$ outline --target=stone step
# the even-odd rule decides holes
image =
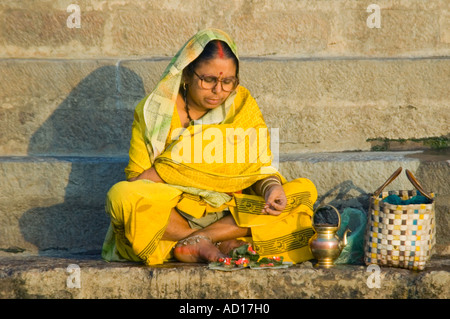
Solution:
[[[104,202],[107,191],[115,183],[124,179],[123,170],[128,161],[128,157],[29,157],[0,157],[0,249],[33,254],[57,251],[63,252],[100,250],[109,221],[104,211]],[[438,152],[355,152],[281,155],[274,163],[288,180],[306,176],[316,184],[319,196],[317,203],[331,203],[339,209],[352,207],[367,211],[369,194],[376,190],[399,166],[411,170],[426,190],[437,194],[436,212],[437,226],[437,254],[450,254],[450,189],[449,150]],[[386,190],[414,189],[403,173]]]
[[[444,145],[449,145],[448,72],[450,61],[449,57],[435,58],[356,59],[278,58],[243,58],[241,68],[241,84],[248,88],[257,101],[269,128],[279,129],[279,153],[306,153],[356,151],[370,151],[376,140],[419,140],[429,138],[440,138]],[[0,78],[7,80],[0,82],[0,155],[5,156],[47,155],[68,156],[126,156],[128,151],[134,109],[138,102],[153,90],[170,58],[131,59],[68,60],[22,59],[0,59]]]
[[[73,2],[69,0],[53,2],[49,1],[30,4],[22,1],[3,1],[0,7],[0,17],[3,31],[0,35],[0,57],[10,57],[27,58],[31,56],[70,58],[141,56],[173,56],[181,45],[201,28],[213,27],[224,29],[236,40],[242,56],[383,56],[448,56],[450,40],[448,4],[447,0],[432,0],[425,2],[420,0],[400,1],[380,0],[376,2],[377,13],[373,7],[375,3],[368,1],[333,0],[329,1],[290,1],[252,2],[238,0],[229,2],[196,0],[168,2],[140,0],[110,1],[93,0],[79,3],[79,12],[69,7]],[[76,14],[81,18],[79,28],[70,28]],[[379,13],[380,26],[374,27],[369,23]]]
[[[277,308],[278,303],[272,304],[275,300],[288,299],[450,299],[450,258],[433,258],[423,271],[384,267],[373,270],[361,265],[338,265],[330,269],[316,269],[311,262],[302,263],[286,269],[260,270],[245,269],[234,272],[225,272],[208,269],[204,264],[169,263],[161,266],[147,267],[137,263],[125,262],[108,263],[92,256],[52,257],[35,257],[0,257],[0,299],[160,299],[171,300],[170,307],[165,308],[165,314],[175,316],[182,311],[181,306],[186,306],[186,299],[202,299],[201,306],[210,305],[215,299],[215,313],[223,313],[226,302],[230,305],[244,299],[246,304],[255,302],[269,305],[270,313],[277,313],[298,304],[291,301],[282,308]],[[200,304],[190,301],[191,304]]]
[[[1,229],[0,248],[17,247],[32,252],[49,250],[64,251],[76,249],[89,250],[101,247],[109,222],[104,211],[105,196],[109,188],[116,182],[124,179],[124,171],[128,158],[116,157],[112,158],[101,157],[0,157],[0,170],[2,177],[0,183],[0,209]]]

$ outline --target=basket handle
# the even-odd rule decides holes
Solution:
[[[406,169],[406,174],[408,178],[415,188],[424,196],[429,200],[433,200],[433,198],[425,191],[421,185],[414,176],[411,171],[407,170]],[[399,167],[386,181],[386,182],[377,189],[373,194],[374,197],[378,197],[386,186],[390,184],[394,179],[398,177],[402,170],[402,167]]]
[[[406,169],[406,174],[408,178],[410,181],[419,192],[428,199],[432,201],[432,197],[425,191],[421,185],[414,176],[411,171],[407,170]]]
[[[402,171],[402,167],[399,167],[386,181],[386,182],[377,189],[373,194],[374,197],[378,197],[386,186],[390,184],[393,180],[395,180],[401,172]]]

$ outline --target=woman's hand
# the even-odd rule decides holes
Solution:
[[[142,179],[150,180],[154,182],[160,183],[164,183],[164,182],[160,177],[154,167],[149,168],[151,169],[146,170],[143,172],[138,176],[128,179],[130,182]]]
[[[268,214],[276,216],[280,215],[285,208],[287,203],[287,199],[284,190],[282,186],[277,184],[273,184],[275,185],[269,187],[265,192],[265,201],[266,203],[262,211],[262,213]]]

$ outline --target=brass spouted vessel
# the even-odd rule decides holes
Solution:
[[[336,234],[340,228],[341,220],[339,211],[334,207],[330,205],[325,205],[317,208],[314,212],[312,219],[312,227],[316,233],[309,239],[309,246],[313,255],[317,261],[316,267],[330,268],[334,266],[334,261],[338,258],[341,253],[343,248],[347,245],[347,233],[351,230],[347,229],[344,233],[342,242]],[[318,224],[314,222],[314,218],[317,213],[326,207],[329,207],[337,213],[338,219],[338,225],[320,223]]]

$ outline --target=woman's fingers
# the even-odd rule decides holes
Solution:
[[[284,210],[286,206],[287,202],[286,195],[285,195],[283,187],[281,185],[277,185],[268,189],[266,196],[266,203],[262,211],[263,214],[268,214],[277,216],[281,214],[282,210]]]
[[[262,212],[263,214],[274,215],[272,216],[277,216],[281,214],[281,211],[274,209],[269,206],[268,206],[264,208]]]
[[[262,211],[262,213],[264,213],[277,216],[281,214],[281,213],[285,207],[285,203],[284,205],[274,202],[270,203],[266,203]]]

